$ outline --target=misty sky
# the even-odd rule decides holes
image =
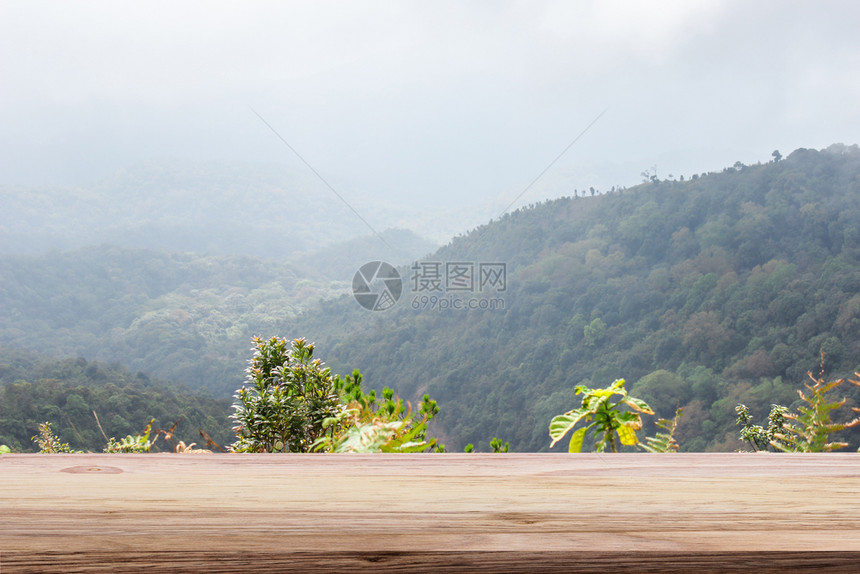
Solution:
[[[255,109],[346,198],[442,209],[481,203],[505,207],[601,112],[606,112],[517,205],[593,186],[634,185],[655,164],[660,178],[720,169],[735,162],[769,161],[771,152],[860,142],[860,3],[853,1],[642,1],[224,2],[8,2],[0,0],[0,184],[87,184],[130,164],[156,158],[243,160],[286,164],[306,173],[306,169],[254,114]]]

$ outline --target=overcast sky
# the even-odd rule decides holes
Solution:
[[[641,172],[656,165],[659,177],[716,170],[736,162],[768,161],[772,151],[860,142],[860,3],[853,1],[638,1],[226,2],[12,2],[0,0],[0,183],[78,185],[97,180],[128,164],[156,158],[223,159],[282,163],[308,171],[254,114],[255,109],[346,198],[370,198],[387,203],[450,207],[483,202],[506,206],[589,124],[604,113],[520,201],[519,205],[584,188],[638,184]]]

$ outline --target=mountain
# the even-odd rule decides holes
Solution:
[[[261,256],[290,234],[274,236],[275,224],[265,206],[256,209],[272,232],[246,239],[254,254],[204,254],[108,245],[0,255],[0,348],[35,351],[56,361],[119,363],[132,372],[228,398],[242,382],[252,335],[304,337],[317,343],[317,354],[339,374],[361,369],[370,388],[388,386],[414,403],[425,391],[440,403],[434,431],[453,451],[473,442],[480,451],[496,435],[520,451],[547,450],[550,417],[578,405],[575,385],[602,386],[624,377],[632,394],[650,402],[661,416],[670,416],[678,405],[685,409],[676,437],[685,451],[738,449],[734,406],[743,401],[760,420],[773,402],[793,406],[808,371],[818,372],[822,351],[827,377],[847,376],[860,368],[860,152],[856,146],[835,145],[823,150],[799,149],[779,161],[748,166],[738,163],[721,171],[665,181],[653,177],[641,185],[601,195],[574,196],[531,205],[457,237],[431,255],[417,236],[390,230],[361,241],[359,232],[340,247],[312,239],[327,232],[309,219],[292,231],[296,242],[289,259]],[[32,238],[67,225],[34,195],[14,200],[31,211]],[[120,234],[135,222],[128,207],[117,207],[114,230],[110,216],[93,215],[92,230],[76,221],[84,244],[102,233],[97,221]],[[184,206],[182,195],[164,194],[150,214],[165,210],[171,196]],[[401,279],[387,265],[369,264],[353,282],[356,267],[374,259],[393,264]],[[83,191],[68,198],[78,213],[86,212]],[[254,218],[237,212],[237,225],[246,231]],[[376,312],[361,307],[349,288],[364,289],[362,301]],[[66,391],[46,394],[62,410]],[[857,390],[849,387],[847,408],[860,402]],[[2,233],[19,226],[4,214]],[[407,245],[410,256],[383,257]],[[845,436],[856,450],[860,437],[855,431]],[[41,206],[46,218],[44,229],[35,222]],[[112,392],[122,395],[125,383],[115,383]],[[218,170],[208,186],[217,190]],[[224,237],[236,237],[225,222]],[[146,187],[157,193],[157,178]],[[145,205],[129,194],[130,205]],[[194,227],[189,211],[183,221]]]
[[[385,311],[367,311],[349,297],[321,302],[320,309],[281,324],[281,335],[316,340],[322,357],[339,373],[359,368],[370,386],[389,386],[414,401],[425,391],[440,402],[436,431],[455,450],[468,442],[484,447],[494,435],[510,441],[513,449],[523,451],[547,450],[549,418],[578,405],[575,385],[602,386],[624,377],[632,394],[651,402],[660,416],[671,416],[677,406],[686,408],[677,434],[683,450],[731,450],[739,447],[733,406],[744,401],[762,419],[772,402],[792,405],[808,371],[818,372],[822,351],[828,376],[849,375],[860,366],[860,149],[838,144],[821,151],[800,149],[780,161],[748,166],[739,163],[720,172],[670,180],[653,179],[636,187],[593,197],[569,197],[530,206],[460,236],[415,267],[402,267],[403,293],[396,305]],[[507,284],[480,290],[477,280],[469,291],[445,290],[445,268],[471,267],[476,275],[481,264],[504,264]],[[850,388],[848,406],[857,406],[860,394]],[[860,442],[857,432],[848,436],[855,450]]]

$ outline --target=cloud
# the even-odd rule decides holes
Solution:
[[[126,164],[159,156],[277,161],[303,168],[249,110],[251,106],[266,117],[315,166],[344,191],[430,206],[439,201],[511,199],[603,109],[610,110],[523,201],[572,187],[628,185],[659,159],[663,173],[716,169],[726,162],[768,160],[771,150],[855,142],[860,120],[855,102],[860,94],[860,79],[853,72],[860,60],[860,6],[853,2],[631,1],[588,1],[288,2],[2,2],[0,11],[0,172],[11,181],[93,179]],[[694,167],[709,156],[713,164]]]

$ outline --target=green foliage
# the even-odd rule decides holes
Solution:
[[[826,383],[822,372],[817,378],[810,373],[808,374],[814,384],[804,383],[808,393],[798,390],[799,397],[806,405],[798,406],[798,412],[785,414],[786,421],[782,429],[774,433],[771,445],[779,451],[788,452],[828,452],[849,446],[846,442],[830,441],[830,435],[851,427],[860,425],[860,417],[841,423],[832,422],[831,413],[845,404],[847,399],[832,401],[825,397],[827,393],[844,383],[844,378]]]
[[[583,327],[583,334],[584,344],[589,347],[593,347],[597,345],[602,341],[606,334],[606,325],[601,318],[595,318],[588,324]]]
[[[343,415],[328,420],[327,424],[343,426],[343,430],[336,436],[323,436],[314,445],[318,451],[341,453],[345,452],[362,453],[373,453],[377,452],[398,453],[423,452],[433,445],[422,438],[426,430],[426,418],[413,425],[411,409],[382,417],[375,417],[369,412],[362,409],[355,404],[351,404],[343,411]]]
[[[254,336],[254,355],[248,368],[245,384],[235,393],[234,413],[230,416],[235,422],[234,431],[238,439],[230,448],[236,452],[310,452],[317,441],[327,435],[332,437],[338,434],[339,419],[342,415],[342,409],[331,372],[319,359],[313,359],[314,346],[303,339],[288,340],[273,337],[267,341]]]
[[[509,443],[507,442],[503,443],[501,439],[494,437],[490,442],[490,446],[493,453],[505,453],[509,452]]]
[[[659,432],[653,437],[646,437],[644,444],[639,443],[638,447],[650,453],[663,453],[678,452],[679,446],[674,436],[676,430],[683,411],[683,408],[678,408],[673,419],[658,419],[656,423],[658,427],[663,429],[668,432]]]
[[[631,386],[631,391],[648,404],[657,414],[667,415],[677,409],[679,404],[687,404],[693,396],[690,382],[679,375],[666,370],[660,369],[645,376]]]
[[[827,394],[844,383],[845,378],[826,382],[824,376],[824,356],[822,352],[821,370],[816,378],[810,371],[807,375],[813,384],[804,383],[807,393],[802,390],[797,391],[802,403],[795,412],[790,412],[788,408],[773,404],[769,415],[767,428],[752,424],[752,419],[746,406],[740,403],[736,408],[738,415],[737,424],[741,426],[740,437],[756,450],[771,450],[783,452],[828,452],[846,447],[849,443],[838,441],[831,441],[830,436],[846,429],[860,425],[860,416],[847,421],[837,423],[832,420],[832,413],[844,405],[848,400],[834,401],[828,398]],[[860,386],[860,381],[850,380],[851,385]],[[853,412],[860,412],[860,409],[853,408]]]
[[[464,452],[466,453],[470,453],[474,452],[474,445],[470,443],[464,447]]]
[[[81,451],[75,451],[70,448],[68,443],[64,443],[56,436],[51,427],[50,421],[39,424],[39,434],[31,438],[36,443],[41,454],[74,453],[78,453]]]
[[[154,417],[153,429],[173,426],[173,438],[189,443],[199,439],[201,431],[206,432],[217,443],[227,443],[233,436],[229,419],[230,399],[218,399],[174,385],[170,388],[163,382],[141,373],[133,374],[118,365],[107,365],[82,359],[55,359],[8,351],[0,351],[0,442],[17,452],[31,452],[37,450],[29,438],[37,433],[40,422],[49,421],[58,434],[68,441],[72,449],[101,453],[107,439],[104,435],[119,437],[133,434]],[[93,415],[94,411],[101,416],[99,424]]]
[[[467,443],[487,445],[485,437],[504,436],[516,451],[547,450],[546,422],[570,401],[575,383],[603,388],[624,373],[631,394],[646,401],[660,417],[670,418],[677,407],[686,408],[676,435],[682,449],[731,451],[739,448],[734,408],[741,401],[753,412],[766,412],[771,403],[789,404],[822,345],[831,350],[831,370],[843,376],[856,370],[860,353],[860,189],[860,148],[836,146],[823,151],[799,150],[778,161],[705,175],[682,182],[662,181],[596,197],[558,199],[523,208],[453,240],[427,261],[506,261],[507,269],[506,311],[424,314],[396,306],[385,314],[385,329],[377,328],[351,299],[326,302],[317,313],[300,317],[292,327],[309,334],[328,350],[326,358],[334,370],[357,366],[377,379],[389,381],[400,396],[414,399],[426,392],[439,399],[441,411],[435,422],[458,451]],[[860,426],[841,432],[845,440],[860,447]],[[640,393],[637,385],[656,371],[664,371]],[[850,404],[860,405],[860,388],[846,391]],[[643,435],[655,436],[648,416]]]
[[[357,369],[353,374],[344,378],[337,377],[333,383],[339,396],[346,404],[338,415],[325,421],[325,426],[335,428],[334,433],[322,437],[315,442],[315,450],[327,452],[395,452],[400,453],[433,451],[440,452],[444,449],[435,439],[427,436],[428,424],[439,411],[437,403],[425,394],[419,405],[418,413],[413,413],[410,404],[395,396],[393,390],[385,387],[382,392],[382,402],[378,401],[375,390],[365,394],[361,387],[362,377]]]
[[[582,451],[582,446],[587,434],[591,432],[594,437],[594,451],[603,452],[607,447],[613,452],[617,452],[618,444],[630,446],[639,444],[636,431],[642,428],[641,413],[655,414],[644,401],[629,396],[624,388],[625,381],[620,378],[607,388],[591,389],[582,385],[575,387],[576,394],[583,394],[581,406],[566,413],[553,418],[549,427],[550,436],[553,440],[550,447],[554,446],[559,441],[581,421],[588,424],[572,433],[568,452],[577,453]],[[622,410],[622,406],[628,407],[633,410]],[[615,401],[611,400],[616,396],[620,397]]]
[[[676,436],[683,450],[734,450],[740,447],[733,407],[742,402],[754,413],[766,412],[772,402],[789,405],[821,347],[828,351],[834,378],[851,375],[860,355],[860,156],[857,146],[834,145],[825,150],[798,150],[777,161],[707,174],[681,182],[650,179],[647,185],[591,197],[561,198],[525,207],[453,239],[427,261],[506,262],[506,310],[431,313],[412,310],[403,300],[383,316],[370,316],[349,297],[330,299],[345,286],[305,280],[288,266],[251,257],[204,257],[103,247],[36,257],[0,256],[0,346],[37,340],[56,353],[124,363],[155,376],[210,388],[216,396],[230,397],[241,379],[248,339],[254,334],[301,332],[318,343],[334,372],[348,372],[357,366],[416,406],[425,392],[438,399],[441,411],[432,423],[457,451],[468,443],[486,445],[486,437],[504,436],[516,451],[547,450],[546,425],[560,404],[574,405],[573,384],[604,387],[624,372],[632,392],[667,419],[677,406],[685,408]],[[72,447],[92,449],[93,428],[84,428],[62,396],[25,416],[0,402],[0,442],[22,452],[40,421],[49,420]],[[122,436],[141,426],[150,415],[168,423],[174,420],[122,398],[113,435]],[[7,384],[57,376],[23,376],[17,362],[0,357],[0,379]],[[860,426],[840,431],[838,440],[860,447]],[[114,416],[83,393],[76,393],[105,416],[106,431]],[[666,372],[642,392],[634,385],[660,369]],[[844,386],[849,405],[860,406],[860,389]],[[403,269],[404,287],[411,286],[409,269]],[[70,418],[85,442],[80,440],[66,420]],[[124,389],[129,381],[104,382]],[[94,376],[110,375],[102,364]],[[642,434],[654,435],[647,420]]]
[[[742,427],[740,431],[740,438],[751,446],[754,451],[764,451],[772,447],[776,436],[784,431],[786,417],[788,410],[784,405],[772,404],[768,419],[768,424],[766,428],[753,424],[752,419],[747,406],[739,403],[736,408],[737,418],[736,423]]]
[[[288,320],[319,300],[347,292],[346,276],[340,282],[313,277],[302,280],[294,266],[249,257],[200,255],[98,246],[71,252],[55,252],[40,256],[0,255],[0,308],[14,310],[0,326],[0,346],[19,347],[23,334],[39,340],[57,356],[81,356],[107,362],[119,362],[155,377],[184,383],[194,388],[205,387],[221,396],[230,397],[243,373],[248,341],[255,334],[275,332],[278,319]]]
[[[150,436],[154,419],[150,419],[149,422],[141,433],[134,435],[129,435],[117,441],[115,438],[111,437],[104,449],[104,453],[149,453],[153,444],[157,438],[150,440]]]
[[[0,454],[8,454],[12,452],[12,450],[8,446],[4,444],[0,444]]]

